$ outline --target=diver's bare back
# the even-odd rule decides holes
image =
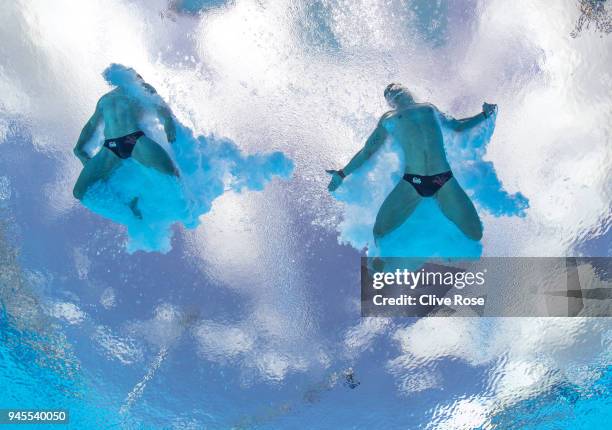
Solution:
[[[118,89],[109,92],[100,98],[99,103],[104,120],[104,134],[106,139],[113,139],[133,133],[139,130],[139,121],[142,114],[142,109],[138,101],[128,95],[123,91]]]
[[[438,119],[437,109],[432,104],[415,104],[407,107],[389,112],[383,116],[382,125],[393,139],[402,149],[404,153],[405,167],[404,172],[419,175],[432,175],[451,170],[445,154],[443,137]]]

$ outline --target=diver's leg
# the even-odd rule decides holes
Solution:
[[[116,156],[109,150],[105,148],[101,148],[99,152],[85,164],[76,182],[73,190],[73,194],[76,199],[81,200],[84,196],[89,188],[91,186],[98,181],[107,179],[120,163],[121,159]]]
[[[402,179],[384,201],[377,215],[373,231],[375,242],[378,243],[379,239],[392,231],[401,225],[412,213],[421,200],[421,196],[416,191],[412,185]]]
[[[165,150],[158,144],[146,136],[142,136],[138,140],[136,145],[132,153],[133,158],[145,166],[153,168],[165,174],[179,176],[178,172],[172,160]]]
[[[482,224],[474,206],[470,199],[458,183],[455,178],[451,178],[439,190],[436,195],[437,200],[440,207],[445,216],[458,226],[459,229],[468,237],[473,240],[480,240],[482,237]]]

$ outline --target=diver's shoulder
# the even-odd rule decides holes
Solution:
[[[418,110],[422,112],[438,112],[438,110],[436,106],[430,103],[424,102],[426,103],[420,103],[413,105],[412,109]]]
[[[397,112],[396,110],[392,110],[384,113],[381,117],[379,122],[381,122],[381,123],[391,118],[398,113]]]
[[[148,83],[144,82],[142,85],[146,91],[152,94],[157,94],[157,92],[155,88],[151,85]]]
[[[429,103],[415,103],[407,106],[404,106],[400,109],[394,110],[387,113],[388,114],[387,118],[400,117],[404,114],[419,114],[427,112],[435,113],[439,111],[433,104]]]
[[[115,88],[110,91],[109,91],[100,97],[99,102],[105,102],[113,99],[118,97],[122,95],[122,91],[118,88]]]
[[[106,93],[100,97],[97,103],[97,108],[99,109],[103,108],[109,103],[116,97],[116,89],[115,89]]]

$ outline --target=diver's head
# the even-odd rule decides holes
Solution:
[[[384,96],[386,100],[390,107],[395,108],[416,103],[412,94],[407,88],[402,85],[398,83],[391,83],[385,88],[384,92]]]
[[[142,77],[132,68],[116,63],[112,63],[103,71],[102,75],[107,82],[111,85],[116,86],[121,88],[125,88],[136,83],[142,84],[144,81]]]

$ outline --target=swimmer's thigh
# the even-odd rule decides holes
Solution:
[[[393,190],[387,197],[381,206],[377,215],[373,232],[376,239],[382,237],[400,226],[413,212],[418,204],[421,200],[421,196],[416,191],[413,186],[404,180],[401,180]]]
[[[84,165],[80,175],[75,184],[73,191],[74,198],[81,200],[87,191],[92,185],[101,180],[106,180],[120,163],[121,159],[116,156],[109,150],[103,147],[99,152]]]
[[[170,175],[176,175],[177,171],[172,160],[163,147],[158,144],[146,136],[142,136],[138,140],[132,153],[132,158],[133,158],[144,166],[153,168],[163,173]]]
[[[458,227],[468,238],[479,241],[482,237],[482,224],[472,202],[465,192],[458,183],[455,178],[452,178],[444,184],[436,194],[437,201],[441,209],[445,216],[458,226]]]

